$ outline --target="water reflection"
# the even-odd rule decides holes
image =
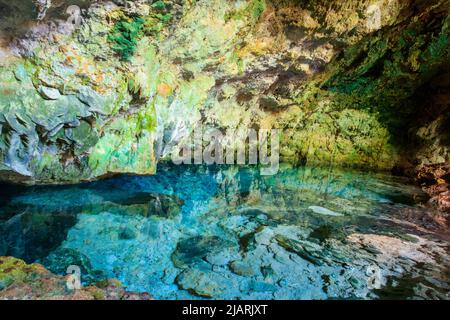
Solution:
[[[84,284],[106,278],[119,278],[131,291],[145,291],[160,299],[200,299],[205,298],[246,299],[409,298],[448,298],[449,278],[448,238],[435,213],[413,205],[425,196],[419,189],[391,176],[347,170],[323,168],[295,168],[283,165],[277,176],[261,176],[256,168],[185,166],[163,166],[156,176],[144,177],[124,176],[82,185],[62,187],[38,187],[22,190],[5,198],[0,213],[0,255],[10,255],[42,263],[55,273],[63,273],[69,264],[81,265]],[[371,288],[368,267],[380,268],[379,288]]]

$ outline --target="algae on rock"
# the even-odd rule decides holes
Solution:
[[[224,132],[238,128],[281,129],[281,160],[299,164],[331,164],[387,170],[406,161],[449,161],[445,139],[415,147],[409,139],[411,130],[417,130],[417,139],[436,119],[417,124],[417,114],[425,113],[416,96],[418,91],[438,77],[449,75],[445,66],[449,58],[448,9],[444,0],[433,0],[426,4],[415,1],[381,1],[378,6],[367,0],[330,3],[324,0],[295,1],[249,0],[226,1],[219,0],[136,2],[127,6],[99,4],[88,9],[83,25],[71,34],[52,33],[53,41],[43,42],[28,56],[5,62],[0,72],[2,91],[0,98],[0,167],[4,179],[33,183],[58,183],[91,180],[112,173],[153,174],[159,159],[169,159],[171,152],[200,125],[218,128]],[[436,116],[446,114],[444,105]]]

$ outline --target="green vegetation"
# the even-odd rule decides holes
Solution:
[[[108,37],[108,40],[113,43],[112,48],[120,55],[121,59],[128,62],[133,55],[136,49],[137,40],[142,36],[142,32],[145,21],[142,17],[133,17],[131,18],[123,17],[117,21],[113,28],[111,33]]]
[[[161,31],[172,19],[172,13],[153,13],[146,17],[136,16],[132,17],[122,16],[115,24],[108,37],[108,41],[112,43],[113,50],[120,56],[122,61],[129,61],[134,54],[135,53],[138,40],[145,36],[153,36],[158,38]],[[156,10],[160,11],[165,8],[164,2],[158,1],[151,6]]]
[[[265,0],[253,0],[249,5],[248,10],[251,12],[252,16],[255,20],[259,19],[262,14],[265,10],[266,9],[266,5]]]
[[[246,7],[240,10],[237,10],[230,12],[225,15],[225,21],[228,21],[232,19],[237,20],[242,20],[246,18],[244,17],[250,17],[255,21],[257,21],[265,10],[266,10],[266,1],[264,0],[252,0]]]
[[[165,5],[164,1],[160,0],[152,4],[152,7],[158,10],[164,10],[166,7],[166,3]]]

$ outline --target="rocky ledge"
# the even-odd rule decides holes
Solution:
[[[53,274],[39,264],[27,264],[22,260],[11,257],[0,257],[0,300],[100,300],[151,300],[150,294],[142,293],[126,292],[119,280],[107,280],[75,290],[69,289],[67,285],[70,276],[63,277]]]
[[[430,197],[429,203],[433,206],[444,212],[450,213],[450,162],[446,162],[446,163],[430,165],[424,165],[417,169],[417,173],[418,181],[421,185],[424,191],[428,193]]]

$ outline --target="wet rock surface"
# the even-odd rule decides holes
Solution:
[[[201,262],[204,260],[209,260],[208,256],[220,255],[222,259],[226,259],[225,249],[229,248],[233,244],[229,241],[215,236],[209,237],[195,237],[179,241],[176,249],[172,257],[175,266],[179,268],[187,268],[194,264]]]
[[[30,184],[81,182],[119,173],[154,174],[158,160],[167,159],[196,127],[199,121],[224,130],[237,128],[280,128],[283,132],[280,151],[283,160],[296,164],[335,164],[376,169],[406,168],[421,163],[441,163],[449,160],[448,107],[448,13],[446,0],[418,1],[342,1],[331,4],[327,1],[273,1],[269,0],[195,1],[107,1],[26,0],[18,2],[1,1],[0,46],[2,91],[0,97],[0,179]],[[78,21],[68,10],[70,4],[79,6]],[[446,194],[439,202],[444,206],[448,201]]]
[[[33,212],[21,209],[7,215],[14,215],[5,221],[0,221],[0,243],[3,243],[0,247],[0,255],[9,255],[19,257],[28,262],[33,262],[38,259],[46,257],[51,252],[57,248],[66,237],[68,230],[76,224],[76,216],[68,211],[55,211],[37,210]]]
[[[102,281],[107,280],[103,272],[93,269],[90,261],[88,257],[81,253],[73,249],[59,248],[55,250],[39,262],[47,267],[49,271],[55,274],[62,275],[66,274],[69,267],[72,266],[77,266],[80,268],[81,276],[80,280],[82,284],[90,284]]]
[[[430,198],[429,203],[433,206],[446,213],[450,213],[450,162],[445,163],[430,165],[423,165],[417,169],[417,179],[423,188],[425,192],[429,193]]]
[[[76,225],[80,214],[96,214],[107,211],[120,215],[136,215],[158,219],[179,219],[184,201],[174,195],[154,193],[136,193],[128,194],[121,192],[103,192],[89,188],[65,189],[51,188],[42,192],[35,195],[36,190],[26,191],[20,196],[8,200],[4,188],[0,193],[5,202],[2,206],[0,217],[0,255],[18,257],[29,263],[37,261],[44,264],[50,271],[59,274],[64,273],[71,261],[80,266],[86,277],[85,281],[89,283],[97,279],[102,279],[102,272],[97,273],[91,268],[89,260],[86,256],[76,250],[70,249],[57,249],[66,238],[70,229]],[[137,237],[138,230],[132,226],[124,224],[117,231],[117,238],[130,240]],[[46,201],[47,197],[52,197],[53,201]]]
[[[147,206],[147,212],[144,214],[147,216],[155,215],[164,218],[174,218],[181,213],[181,208],[185,202],[174,195],[155,194],[149,193],[138,193],[131,196],[122,197],[124,198],[112,199],[111,201],[118,204],[128,206],[140,205]]]
[[[89,286],[74,290],[70,289],[67,285],[69,278],[55,275],[50,272],[41,265],[37,264],[27,264],[23,261],[12,257],[0,257],[0,299],[3,300],[104,300],[147,300],[151,299],[150,295],[143,293],[126,292],[118,280],[108,280]]]

